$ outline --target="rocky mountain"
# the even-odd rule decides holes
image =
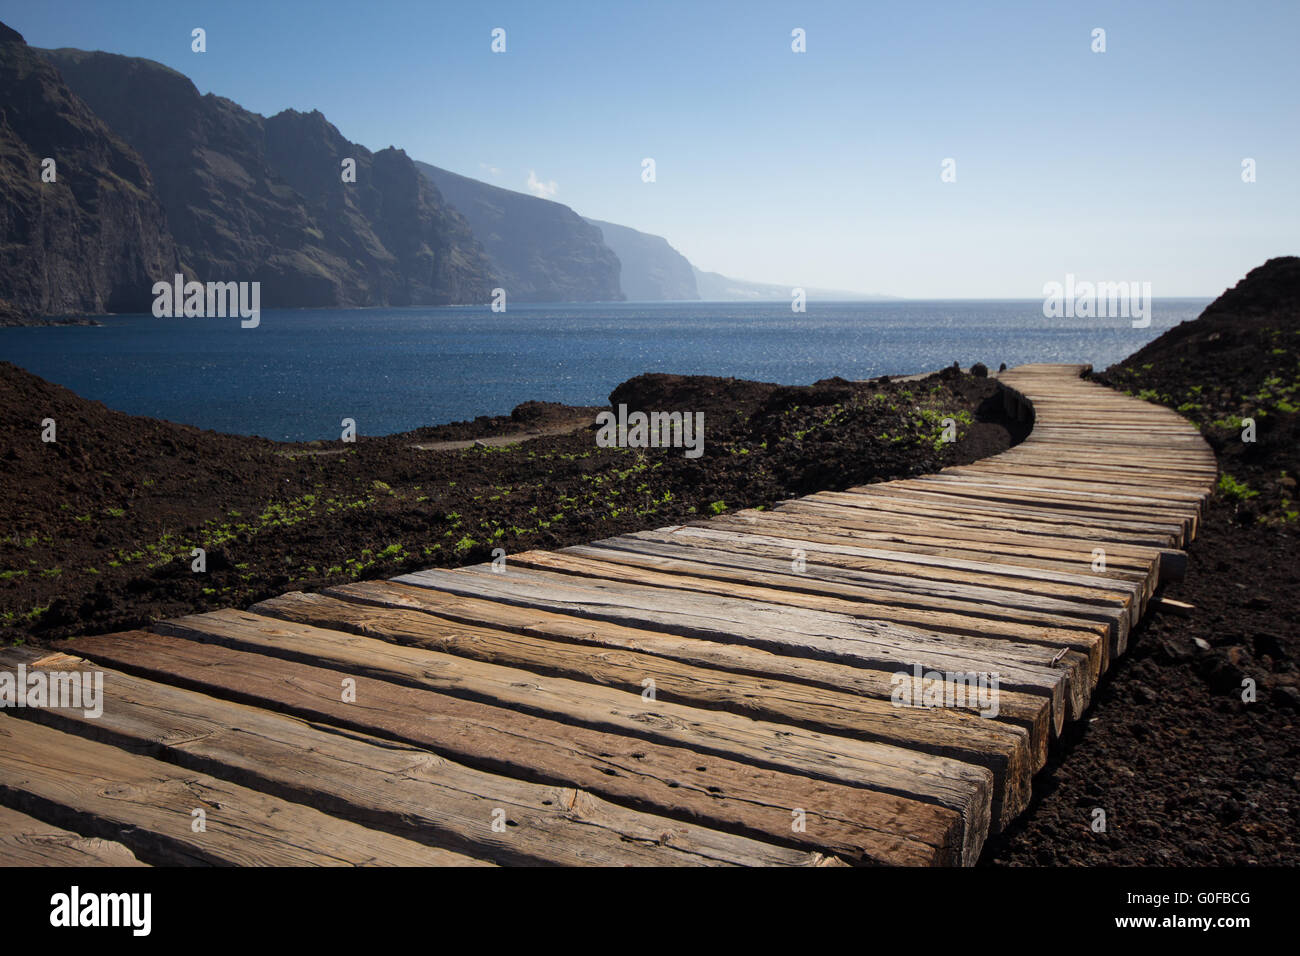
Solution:
[[[623,293],[627,299],[635,301],[698,300],[700,296],[697,289],[694,269],[689,261],[662,237],[644,233],[631,228],[598,220],[588,219],[589,223],[600,229],[605,243],[614,251],[621,263],[620,282]]]
[[[541,302],[617,301],[625,298],[620,287],[620,267],[619,258],[602,239],[601,231],[564,204],[508,190],[417,161],[416,166],[467,221],[489,256],[500,286],[507,290],[507,301]]]
[[[56,314],[149,310],[154,282],[180,272],[203,281],[260,281],[263,308],[483,303],[499,285],[513,302],[716,300],[788,300],[790,289],[700,272],[662,238],[608,222],[585,219],[563,204],[498,187],[412,160],[393,146],[375,153],[346,139],[321,113],[286,110],[267,119],[215,94],[202,95],[185,75],[152,60],[70,49],[34,50],[16,32],[0,26],[0,325]],[[58,161],[58,182],[41,182],[41,162],[48,156]],[[824,298],[873,298],[811,289],[808,295]],[[355,164],[354,180],[341,175],[347,160]]]
[[[142,311],[150,308],[154,278],[176,273],[178,260],[162,205],[147,165],[65,83],[56,69],[29,48],[20,34],[0,23],[0,324],[26,323],[44,316],[113,311]],[[45,168],[52,168],[54,181],[43,181]]]
[[[392,147],[375,153],[347,140],[321,114],[286,111],[267,119],[215,94],[200,95],[188,77],[151,60],[61,48],[41,52],[92,110],[142,156],[153,176],[184,266],[202,281],[261,281],[264,308],[384,305],[431,305],[487,301],[492,285],[488,260],[466,223],[419,173],[405,153]],[[355,159],[355,182],[343,182],[341,162]]]

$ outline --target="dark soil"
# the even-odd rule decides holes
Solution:
[[[556,548],[828,489],[928,472],[1000,452],[1022,436],[1023,425],[1005,420],[996,382],[949,369],[919,381],[852,383],[837,379],[797,388],[728,379],[649,375],[622,384],[611,397],[633,409],[705,412],[704,456],[688,460],[681,449],[598,449],[592,427],[595,410],[527,402],[505,416],[350,442],[287,444],[215,433],[117,412],[0,362],[0,529],[0,638],[38,641],[140,626],[157,619],[226,606],[244,606],[282,592],[489,560],[494,549]],[[412,445],[549,430],[567,424],[577,431],[506,445],[431,452]],[[955,444],[939,443],[942,417],[962,421]],[[206,549],[206,571],[192,571],[192,548]],[[42,442],[42,420],[55,419],[56,442]]]
[[[1176,327],[1098,378],[1109,385],[1173,407],[1199,425],[1221,461],[1221,482],[1190,552],[1187,578],[1165,588],[1167,596],[1195,606],[1185,617],[1157,610],[1131,640],[1129,651],[1098,689],[1090,712],[1053,756],[1053,766],[1035,779],[1035,801],[1029,813],[986,850],[985,861],[998,865],[1051,864],[1196,866],[1201,865],[1298,864],[1300,855],[1300,631],[1296,623],[1298,531],[1295,478],[1299,469],[1296,407],[1300,390],[1300,258],[1272,259],[1210,305],[1199,319]],[[1241,418],[1256,418],[1256,442],[1243,443]],[[1092,832],[1093,809],[1106,811],[1106,833]],[[1245,679],[1254,681],[1256,700],[1242,700]]]

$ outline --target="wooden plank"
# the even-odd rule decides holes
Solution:
[[[1053,465],[1062,469],[1083,474],[1099,473],[1127,481],[1157,480],[1170,482],[1179,487],[1200,489],[1206,482],[1213,483],[1217,475],[1217,467],[1197,465],[1179,466],[1148,461],[1120,461],[1112,458],[1100,459],[1097,455],[1072,447],[1047,448],[1045,444],[1031,447],[1019,446],[988,460],[1000,466],[1020,466],[1036,468],[1043,472],[1050,472]]]
[[[153,633],[129,632],[77,639],[78,653],[122,671],[430,750],[479,769],[553,786],[579,788],[631,808],[783,845],[828,854],[857,864],[954,865],[961,861],[961,820],[955,810],[781,772],[642,740],[597,731],[483,703],[321,667]],[[341,701],[342,680],[355,680],[355,701]],[[797,812],[803,813],[805,829],[792,828]]]
[[[912,505],[863,508],[846,508],[802,500],[784,503],[772,512],[739,511],[708,523],[694,522],[687,526],[712,526],[735,529],[737,521],[753,526],[756,521],[793,522],[851,537],[872,538],[911,530],[948,538],[948,543],[935,551],[903,546],[899,550],[969,557],[969,549],[978,549],[982,561],[1015,566],[1032,566],[1068,572],[1085,572],[1094,576],[1140,583],[1148,599],[1156,584],[1151,575],[1155,559],[1175,573],[1180,564],[1185,567],[1186,554],[1170,545],[1134,544],[1108,533],[1101,535],[1094,529],[1040,524],[965,514],[959,510]],[[1011,551],[1016,545],[1032,548],[1035,541],[1039,546],[1067,552],[1051,560],[1042,560],[1031,553]],[[1107,571],[1100,574],[1091,570],[1094,548],[1104,547],[1107,557]]]
[[[1156,521],[1162,524],[1181,526],[1182,540],[1190,540],[1195,534],[1200,506],[1186,506],[1180,503],[1148,498],[1137,507],[1135,501],[1091,492],[1077,492],[1058,489],[1037,489],[1021,483],[1010,487],[1004,483],[982,481],[946,475],[930,475],[906,481],[890,482],[890,491],[931,493],[967,498],[980,502],[1001,502],[1023,509],[1058,511],[1071,517]]]
[[[991,824],[992,773],[984,767],[886,745],[830,736],[722,712],[706,711],[663,701],[645,701],[637,689],[621,691],[474,661],[419,648],[402,646],[228,609],[154,624],[159,632],[202,641],[216,641],[238,648],[309,663],[328,662],[353,673],[473,699],[579,725],[645,739],[766,767],[957,809],[963,820],[963,862],[976,859]]]
[[[1108,623],[1115,622],[1116,653],[1123,652],[1130,624],[1136,614],[1135,601],[1127,594],[1113,590],[1035,579],[1031,570],[1005,565],[1005,571],[987,573],[974,562],[958,562],[917,554],[863,546],[872,544],[831,534],[810,532],[805,529],[758,521],[746,530],[722,530],[711,527],[683,526],[670,532],[678,541],[705,540],[716,546],[772,556],[775,551],[790,555],[795,549],[816,553],[818,562],[881,575],[893,575],[899,583],[916,581],[959,588],[997,590],[1031,596],[1045,594],[1050,597],[1075,602],[1079,607],[1078,616]],[[954,564],[977,565],[974,571]]]
[[[627,650],[607,649],[598,655],[579,645],[456,622],[418,611],[361,605],[326,596],[295,592],[262,602],[249,609],[259,614],[488,662],[617,688],[640,689],[646,680],[653,681],[657,698],[858,739],[887,743],[926,753],[942,755],[988,767],[994,774],[993,814],[999,818],[1017,815],[1028,803],[1033,764],[1025,729],[951,709],[911,708],[836,691],[816,690],[797,684],[713,670]]]
[[[1171,533],[1096,527],[1086,523],[1071,522],[1067,519],[1031,514],[1015,514],[1004,510],[996,511],[934,500],[885,498],[863,498],[851,503],[810,497],[781,503],[771,514],[780,514],[790,511],[806,513],[836,514],[851,521],[855,514],[861,519],[894,517],[898,520],[918,517],[947,522],[956,527],[1005,527],[1008,531],[1038,537],[1048,541],[1079,540],[1160,549],[1177,547]]]
[[[915,510],[909,513],[860,511],[854,514],[842,508],[833,523],[839,531],[853,531],[853,536],[893,542],[903,550],[925,553],[951,553],[973,558],[981,553],[986,561],[1011,564],[1024,563],[1023,558],[1048,560],[1044,566],[1065,570],[1091,566],[1092,550],[1099,543],[1095,538],[1066,535],[1048,535],[1008,529],[1001,521],[963,517],[956,521],[949,515],[932,515]],[[1186,553],[1175,549],[1141,546],[1105,540],[1108,568],[1107,573],[1142,578],[1157,563],[1160,580],[1179,576],[1186,568]],[[775,511],[763,512],[774,518],[824,527],[826,522],[817,518],[828,511],[821,505],[806,511],[788,502]],[[746,521],[752,512],[740,511],[724,517],[731,521]],[[1147,583],[1152,591],[1155,583]]]
[[[748,646],[641,630],[636,628],[390,582],[374,581],[337,586],[323,593],[356,603],[421,610],[445,619],[470,624],[485,624],[517,634],[540,635],[592,648],[623,648],[713,669],[797,683],[877,700],[891,700],[896,686],[892,671],[859,668],[808,658],[791,657]],[[1048,741],[1052,732],[1050,702],[1044,697],[1000,689],[999,714],[993,719],[1023,727],[1029,735],[1036,768],[1045,760]],[[974,705],[963,708],[971,714],[979,711]]]
[[[104,741],[314,807],[372,828],[455,852],[472,852],[496,863],[623,866],[716,865],[818,865],[828,861],[820,854],[791,850],[619,807],[583,791],[539,785],[466,768],[427,751],[328,728],[109,669],[103,674],[110,703],[96,719],[78,708],[25,709],[23,716],[65,731]],[[79,671],[95,668],[79,658],[65,658],[56,669]],[[0,658],[12,662],[22,656],[5,653]]]
[[[1202,507],[1200,499],[1190,502],[1153,495],[1141,495],[1113,490],[1105,492],[1092,488],[1039,487],[1027,481],[1011,483],[967,475],[936,474],[919,477],[904,487],[939,491],[1033,506],[1055,508],[1081,514],[1099,513],[1120,516],[1149,516],[1164,522],[1182,522],[1187,541],[1195,536]]]
[[[1090,503],[1100,510],[1136,514],[1154,508],[1165,521],[1188,513],[1199,514],[1203,495],[1166,488],[1159,489],[1107,484],[1097,481],[1081,482],[1052,478],[1049,474],[1027,479],[1022,476],[1014,480],[998,480],[988,472],[970,472],[960,469],[947,469],[935,474],[918,476],[900,483],[900,487],[963,487],[1004,490],[1031,496],[1035,499],[1058,499],[1065,502]]]
[[[924,594],[939,601],[926,606],[978,610],[986,615],[1008,620],[1081,629],[1101,635],[1127,625],[1127,609],[1121,600],[1101,608],[1087,597],[1039,595],[1033,584],[1011,575],[974,584],[968,575],[933,573],[936,566],[864,559],[855,571],[822,561],[839,553],[836,549],[886,548],[917,555],[944,557],[959,554],[980,555],[979,551],[938,547],[897,540],[903,536],[838,528],[826,531],[819,525],[801,521],[752,523],[742,520],[714,527],[693,525],[650,532],[638,532],[575,547],[624,550],[735,567],[762,568],[777,575],[789,572],[799,550],[805,562],[812,556],[818,565],[817,580],[876,591],[882,601],[887,593]],[[772,537],[801,543],[788,547],[754,543]],[[1002,562],[1011,567],[1034,566],[1017,564],[1010,555]]]
[[[984,555],[983,561],[1072,573],[1096,574],[1090,570],[1093,548],[1103,545],[1114,554],[1113,571],[1100,576],[1139,582],[1148,573],[1152,558],[1171,545],[1134,544],[1099,533],[1094,529],[1049,524],[1045,526],[1032,519],[1016,522],[1013,528],[1003,518],[966,514],[949,506],[936,507],[896,502],[869,503],[866,507],[851,507],[820,501],[800,500],[783,503],[773,510],[757,512],[739,511],[725,517],[732,523],[755,517],[808,524],[833,532],[903,532],[910,529],[947,538],[946,547],[941,545],[940,554],[974,550]],[[990,540],[999,530],[1006,536],[1001,542]],[[1056,557],[1043,556],[1042,551],[1065,552]],[[1018,544],[1024,550],[1018,552],[1006,550]]]
[[[946,505],[965,511],[988,515],[1003,515],[1020,520],[1036,518],[1055,523],[1106,532],[1135,532],[1164,537],[1170,545],[1182,547],[1186,537],[1184,522],[1150,517],[1135,518],[1116,512],[1108,512],[1097,509],[1068,509],[1046,502],[1031,506],[1023,502],[1002,500],[995,497],[951,491],[944,493],[913,488],[895,488],[893,481],[843,492],[821,492],[807,497],[808,501],[825,501],[857,507],[874,507],[881,498],[904,504],[912,503]]]
[[[998,522],[980,518],[963,518],[942,512],[851,509],[816,503],[788,502],[773,511],[739,511],[710,522],[690,522],[684,527],[715,527],[733,530],[753,530],[767,523],[804,526],[813,531],[864,540],[874,539],[904,545],[893,549],[938,556],[948,555],[1015,567],[1032,567],[1142,583],[1163,550],[1090,537],[1066,536],[1000,527]],[[1091,571],[1094,547],[1105,546],[1109,565],[1104,575]]]
[[[802,527],[818,534],[827,533],[864,542],[863,546],[888,547],[893,550],[941,557],[947,556],[1015,567],[1032,567],[1123,580],[1139,587],[1141,595],[1148,600],[1158,583],[1159,565],[1166,551],[1105,542],[1107,565],[1103,573],[1091,569],[1099,543],[1096,539],[1047,538],[969,521],[955,522],[946,517],[917,514],[878,513],[867,511],[836,511],[820,506],[806,508],[784,505],[775,512],[737,512],[715,526],[732,530],[754,530],[760,517],[767,515],[765,521]],[[712,526],[694,523],[690,526]]]
[[[953,481],[916,479],[913,483],[891,482],[862,486],[841,492],[820,492],[807,499],[858,507],[867,504],[864,499],[886,496],[892,499],[961,509],[976,509],[977,513],[1012,514],[1023,520],[1031,519],[1097,530],[1101,532],[1140,532],[1157,538],[1172,537],[1170,544],[1180,545],[1188,532],[1186,515],[1173,508],[1144,508],[1140,513],[1125,507],[1082,500],[1071,500],[1065,495],[1035,495],[1033,490],[1023,487],[1011,492],[980,488],[973,484]],[[934,475],[931,479],[943,479],[942,475]]]
[[[999,563],[986,560],[978,561],[953,557],[910,554],[887,548],[871,548],[861,545],[874,553],[863,555],[902,564],[923,564],[933,568],[973,572],[996,578],[1032,578],[1036,590],[1061,596],[1132,606],[1132,598],[1142,593],[1139,584],[1121,577],[1094,574],[1089,570],[1067,571],[1036,567],[1028,563]],[[743,519],[750,528],[759,532],[780,522],[782,513],[759,512],[745,515]],[[791,507],[801,510],[816,508],[816,504],[806,500]],[[837,534],[833,522],[829,521],[822,534]],[[1126,596],[1108,598],[1104,596],[1122,593]],[[699,524],[691,524],[684,527],[696,528]],[[1097,539],[1096,543],[1103,544],[1105,539]],[[845,518],[845,522],[853,520],[851,515]],[[832,512],[822,511],[829,517]]]
[[[1093,447],[1109,445],[1133,449],[1142,453],[1183,452],[1189,457],[1199,457],[1200,453],[1195,445],[1200,436],[1193,431],[1181,429],[1154,428],[1147,424],[1115,425],[1106,426],[1096,423],[1055,421],[1041,425],[1041,438],[1061,437],[1065,440],[1077,440],[1079,444]]]
[[[1174,412],[1149,406],[1126,404],[1123,398],[1116,395],[1113,401],[1099,396],[1097,401],[1085,391],[1075,389],[1054,395],[1037,389],[1033,399],[1037,410],[1041,413],[1038,417],[1045,427],[1066,430],[1074,429],[1085,432],[1097,432],[1142,445],[1153,444],[1160,448],[1199,436],[1196,427]]]
[[[1049,439],[1040,434],[1029,441],[1000,455],[998,459],[1010,461],[1033,460],[1048,464],[1058,459],[1068,465],[1098,466],[1139,471],[1146,469],[1169,471],[1195,478],[1209,479],[1215,471],[1214,458],[1189,457],[1185,454],[1174,455],[1158,454],[1152,448],[1144,449],[1142,454],[1126,454],[1114,448],[1103,450],[1089,447],[1084,443]]]
[[[839,504],[808,499],[781,504],[775,511],[739,512],[729,515],[730,525],[740,521],[761,525],[770,521],[791,521],[818,526],[825,532],[853,535],[860,531],[914,527],[945,528],[954,541],[941,555],[974,547],[983,551],[973,538],[969,544],[964,540],[968,529],[987,532],[1004,523],[1006,534],[1019,536],[1020,540],[1035,540],[1050,547],[1073,549],[1074,560],[1050,561],[1026,555],[1023,561],[988,550],[977,563],[1007,564],[1008,568],[990,568],[991,573],[1033,577],[1045,581],[1073,584],[1073,588],[1054,588],[1063,595],[1090,596],[1090,591],[1119,589],[1138,594],[1151,566],[1126,564],[1123,554],[1133,554],[1134,543],[1098,529],[1038,523],[1038,519],[1001,518],[988,515],[970,515],[948,505],[935,508],[925,503],[899,499],[864,499],[860,506],[845,507]],[[1092,550],[1098,546],[1115,549],[1120,561],[1109,563],[1105,574],[1091,570]],[[1138,553],[1149,554],[1174,546],[1162,544],[1150,546],[1137,542]],[[1026,568],[1036,568],[1040,573],[1025,575]],[[704,522],[690,522],[687,527],[703,526]]]
[[[789,562],[773,567],[775,563],[738,555],[726,564],[665,557],[647,547],[627,550],[576,545],[559,552],[530,551],[510,556],[511,564],[571,574],[732,596],[893,622],[940,632],[1039,643],[1057,650],[1067,647],[1088,657],[1090,682],[1094,687],[1103,667],[1107,628],[1087,622],[1071,622],[1058,618],[1050,622],[1040,619],[1027,624],[1021,614],[1007,614],[1001,607],[933,598],[922,601],[910,595],[821,579],[817,567],[793,573]]]
[[[1100,614],[1091,606],[1040,598],[1032,593],[877,573],[844,566],[834,554],[823,554],[812,541],[800,549],[803,571],[791,571],[792,549],[748,542],[737,544],[656,532],[643,532],[600,541],[588,546],[575,546],[562,553],[667,570],[691,568],[697,577],[715,576],[722,580],[759,580],[756,576],[771,576],[770,586],[814,593],[839,594],[867,602],[879,602],[883,608],[906,607],[943,609],[970,618],[977,632],[981,621],[1005,621],[1046,632],[1082,637],[1081,653],[1090,654],[1095,637],[1102,672],[1108,667],[1108,638],[1120,613]],[[996,624],[988,635],[998,636]],[[1025,635],[1025,640],[1035,641],[1037,636]],[[953,625],[961,633],[967,629]]]
[[[1064,534],[1046,534],[1036,525],[1033,530],[1013,530],[997,519],[963,516],[956,520],[942,508],[936,514],[929,509],[885,510],[852,508],[816,503],[804,508],[801,501],[785,502],[772,511],[738,511],[724,517],[731,521],[744,520],[755,515],[767,515],[772,518],[862,532],[864,536],[892,535],[895,541],[910,541],[953,552],[973,551],[986,556],[985,560],[1073,571],[1089,567],[1097,538],[1071,528]],[[1129,544],[1107,538],[1108,563],[1128,579],[1139,580],[1163,551],[1159,547]]]
[[[1205,457],[1208,450],[1197,448],[1195,441],[1175,446],[1148,440],[1128,449],[1121,447],[1105,449],[1107,456],[1122,461],[1175,461],[1188,467],[1204,467],[1211,463],[1213,456]],[[1082,454],[1092,450],[1095,458],[1102,458],[1086,433],[1069,435],[1062,434],[1058,429],[1055,437],[1048,438],[1053,426],[1048,422],[1040,420],[1035,426],[1029,440],[1023,444],[1026,449],[1037,450],[1039,446],[1067,445],[1074,453]]]
[[[1098,470],[1059,468],[1049,471],[1041,467],[1028,467],[999,462],[996,457],[965,466],[951,466],[942,470],[940,475],[979,479],[1040,489],[1056,489],[1103,492],[1158,500],[1183,502],[1202,511],[1209,494],[1198,481],[1185,488],[1169,479],[1130,475],[1126,477]]]
[[[144,866],[129,849],[114,841],[93,837],[85,837],[71,831],[50,825],[25,814],[0,806],[0,867],[52,866],[57,867],[137,867]]]
[[[790,524],[809,531],[808,537],[833,543],[841,543],[895,554],[901,571],[918,562],[934,567],[982,570],[1002,578],[1034,577],[1034,591],[1092,604],[1115,605],[1127,619],[1118,640],[1122,644],[1128,628],[1137,622],[1158,581],[1158,570],[1154,564],[1136,567],[1125,564],[1122,555],[1117,562],[1108,561],[1104,573],[1092,570],[1095,548],[1102,547],[1110,557],[1111,542],[1093,537],[1076,540],[1077,557],[1074,562],[1046,560],[1032,556],[1011,556],[977,548],[977,541],[964,548],[969,519],[948,515],[913,514],[907,517],[888,510],[876,513],[868,509],[837,510],[834,506],[800,501],[773,512],[737,512],[716,527],[762,533],[784,530]],[[925,527],[925,522],[943,527],[957,543],[925,550],[879,543],[880,528]],[[1015,586],[1020,582],[988,582],[994,585]],[[708,527],[703,523],[691,523],[685,527]],[[967,563],[956,567],[950,558]],[[1056,537],[1038,539],[1060,542]],[[1008,529],[1008,536],[1019,532]],[[927,555],[918,559],[911,554]],[[957,580],[975,580],[967,576]]]
[[[122,843],[143,861],[156,865],[197,865],[346,866],[379,865],[424,866],[475,865],[477,861],[328,816],[321,811],[57,730],[8,714],[42,715],[50,711],[14,709],[0,715],[0,803],[77,832]],[[194,810],[205,811],[205,831],[194,832]]]
[[[669,599],[659,590],[592,580],[581,581],[540,571],[516,569],[505,575],[468,568],[451,571],[435,569],[397,577],[394,581],[478,597],[679,634],[744,643],[774,651],[869,667],[908,671],[915,665],[940,672],[998,674],[1004,687],[1049,697],[1053,706],[1075,716],[1085,710],[1090,690],[1084,655],[1066,653],[1058,666],[1051,663],[1054,655],[1039,645],[965,638],[958,644],[952,637],[885,622],[705,594],[677,592]]]

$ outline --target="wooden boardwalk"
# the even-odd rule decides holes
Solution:
[[[225,610],[161,622],[146,631],[77,638],[65,654],[22,648],[0,651],[0,670],[102,671],[105,702],[99,717],[77,709],[8,709],[0,717],[0,861],[24,863],[791,865],[971,865],[985,842],[1024,809],[1053,739],[1084,713],[1097,682],[1126,644],[1162,577],[1178,576],[1216,474],[1215,458],[1194,427],[1173,413],[1081,379],[1082,366],[1033,365],[1003,373],[1010,408],[1036,418],[1028,440],[997,457],[918,478],[865,486],[572,548],[510,555],[503,571],[483,565],[280,596],[245,611]],[[945,706],[903,706],[894,699],[918,666],[940,677],[929,686],[955,695],[965,675],[998,675],[995,716],[987,700],[944,699]]]

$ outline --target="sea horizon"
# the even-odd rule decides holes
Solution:
[[[258,328],[242,329],[237,318],[156,318],[145,313],[86,316],[102,324],[0,328],[0,358],[118,411],[229,433],[290,441],[337,439],[343,418],[353,418],[361,435],[389,435],[427,426],[507,414],[519,403],[533,400],[575,405],[603,405],[615,385],[646,372],[732,377],[796,386],[835,376],[857,379],[928,372],[952,364],[1014,365],[1041,361],[1088,363],[1099,369],[1130,354],[1167,328],[1197,316],[1210,298],[1154,298],[1150,326],[1135,329],[1128,318],[1044,318],[1042,299],[898,299],[871,301],[812,300],[804,313],[793,313],[788,302],[629,302],[512,304],[500,314],[486,305],[339,309],[264,309]]]

